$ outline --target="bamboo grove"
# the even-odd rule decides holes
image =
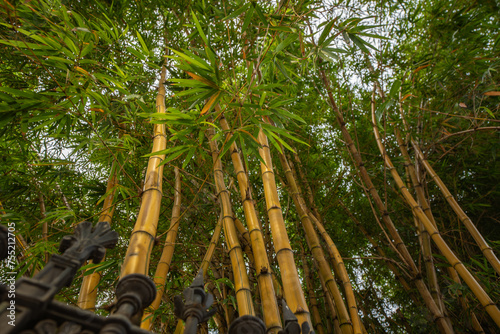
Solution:
[[[121,277],[134,272],[149,275],[157,286],[157,298],[143,314],[141,327],[155,332],[180,334],[184,323],[174,317],[173,300],[202,270],[208,291],[214,295],[216,313],[208,323],[198,327],[201,333],[225,333],[238,316],[255,315],[263,320],[270,334],[283,330],[282,305],[284,300],[301,323],[308,322],[317,333],[497,333],[500,326],[500,261],[500,171],[497,153],[500,149],[500,7],[496,1],[311,1],[85,1],[41,0],[24,2],[3,1],[0,6],[0,220],[16,223],[17,275],[33,275],[46,265],[47,254],[55,252],[59,240],[81,221],[107,221],[120,235],[119,243],[100,264],[87,263],[78,274],[78,279],[57,298],[104,315],[113,311],[113,288]],[[0,282],[7,271],[1,266]]]

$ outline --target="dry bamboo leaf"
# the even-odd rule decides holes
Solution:
[[[488,96],[500,96],[500,91],[491,91],[483,93],[483,95]]]
[[[429,64],[425,65],[423,65],[418,67],[418,68],[413,71],[414,74],[427,67],[431,65]]]
[[[209,110],[216,100],[220,94],[221,93],[219,90],[218,92],[211,96],[207,103],[202,110],[200,114],[203,115]]]
[[[190,72],[185,72],[195,80],[199,81],[213,88],[218,89],[218,86],[213,82],[207,79],[195,74]]]
[[[402,102],[404,101],[409,97],[416,97],[416,96],[410,93],[406,94],[400,101]]]

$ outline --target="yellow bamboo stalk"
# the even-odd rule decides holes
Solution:
[[[298,210],[300,215],[305,215],[312,220],[323,238],[327,246],[327,250],[331,257],[334,265],[336,269],[335,272],[340,279],[344,288],[347,303],[354,333],[361,333],[363,327],[360,321],[356,300],[348,274],[340,252],[320,221],[320,217],[319,212],[314,213],[309,211],[296,181],[292,168],[288,162],[285,154],[281,154],[280,158],[287,180],[292,191],[292,196],[297,206],[302,208]],[[306,223],[307,225],[307,219],[305,218]]]
[[[427,277],[431,294],[437,305],[438,305],[445,316],[448,323],[451,327],[451,322],[447,314],[446,308],[442,299],[438,282],[437,275],[433,260],[430,235],[425,229],[422,223],[415,217],[417,221],[417,226],[420,232],[420,238],[423,257],[426,269]],[[396,129],[395,133],[399,148],[402,155],[405,160],[406,165],[410,179],[418,199],[418,201],[427,217],[437,230],[437,227],[434,217],[431,211],[421,183],[409,155],[404,141],[398,129]]]
[[[412,140],[413,146],[418,158],[422,163],[429,174],[436,183],[441,191],[443,195],[457,215],[460,220],[472,236],[481,250],[486,259],[488,260],[499,276],[500,274],[500,262],[491,248],[484,239],[471,220],[462,209],[439,176],[437,175],[432,167],[424,156],[420,148],[415,140]]]
[[[184,330],[184,321],[180,319],[179,319],[177,323],[176,330],[175,328],[174,334],[183,334]]]
[[[318,303],[314,290],[312,282],[312,276],[304,254],[304,250],[302,247],[301,251],[301,255],[304,273],[304,276],[306,281],[306,285],[308,292],[312,318],[314,325],[315,330],[320,334],[325,334],[325,329],[319,312]]]
[[[381,215],[382,219],[392,238],[398,253],[407,266],[411,274],[414,278],[414,283],[423,299],[438,325],[441,331],[445,333],[453,333],[453,329],[447,323],[441,311],[434,301],[427,287],[420,277],[421,275],[401,237],[395,227],[384,204],[377,191],[364,165],[363,160],[352,139],[345,125],[346,124],[333,96],[329,81],[323,69],[319,71],[326,89],[331,106],[336,116],[337,122],[339,124],[342,135],[357,167],[361,177]]]
[[[200,270],[203,270],[203,274],[205,278],[206,277],[209,264],[210,264],[214,251],[218,243],[222,228],[222,221],[223,213],[222,210],[218,220],[213,233],[209,246],[200,266]]]
[[[97,287],[101,278],[101,272],[95,272],[91,274],[84,276],[81,287],[77,304],[80,308],[88,310],[95,310],[97,294]],[[116,165],[113,162],[111,169],[110,175],[108,179],[106,190],[107,195],[104,201],[102,210],[99,217],[99,222],[107,222],[111,224],[115,207],[113,204],[115,190],[113,190],[117,182],[117,174],[115,169]]]
[[[247,256],[249,260],[250,268],[253,270],[255,266],[255,261],[251,244],[249,233],[243,224],[238,218],[234,217],[234,223],[237,230],[241,236],[241,240],[242,248],[243,251]]]
[[[223,223],[224,233],[231,261],[234,278],[235,293],[240,316],[247,315],[255,316],[255,313],[252,300],[251,291],[242,251],[238,238],[234,222],[229,192],[226,188],[224,180],[222,165],[216,140],[212,140],[213,134],[209,132],[209,141],[214,163],[214,176],[216,188],[223,212]]]
[[[176,237],[177,237],[180,220],[181,202],[182,198],[181,193],[181,179],[178,167],[174,167],[174,177],[175,181],[174,186],[174,200],[170,226],[166,236],[166,238],[161,257],[157,265],[156,271],[153,279],[157,289],[157,293],[155,299],[144,314],[142,319],[141,328],[148,330],[152,330],[153,312],[159,308],[165,290],[165,286],[175,248]]]
[[[336,310],[335,304],[332,297],[325,284],[324,280],[322,276],[319,276],[322,289],[324,297],[328,305],[333,322],[334,332],[336,334],[342,334],[342,332]]]
[[[145,179],[141,205],[136,223],[133,230],[125,257],[120,277],[123,277],[129,274],[136,273],[147,275],[149,267],[150,255],[155,239],[156,234],[161,202],[163,196],[162,189],[163,165],[159,166],[165,157],[163,153],[162,155],[154,155],[149,158]],[[152,152],[165,150],[167,141],[166,136],[166,124],[154,124],[154,130],[153,145]],[[157,113],[165,113],[165,89],[164,85],[166,69],[162,67],[159,85],[159,89],[156,101]]]
[[[298,167],[296,168],[304,186],[306,196],[305,196],[308,200],[312,212],[317,219],[322,223],[322,219],[320,214],[315,204],[314,198],[311,186],[310,185],[306,176],[305,175],[303,166],[300,158],[298,154],[294,153],[293,155]],[[294,169],[293,164],[289,164],[291,165],[292,172]]]
[[[467,297],[463,295],[461,290],[457,290],[457,295],[460,302],[462,306],[462,308],[465,312],[469,312],[471,317],[471,324],[474,331],[476,333],[480,334],[485,332],[477,318],[475,314],[470,308],[468,302]],[[461,281],[459,276],[455,269],[451,268],[453,267],[449,267],[447,268],[451,279],[456,283],[460,285],[461,285]]]
[[[258,138],[260,144],[259,153],[263,161],[261,164],[261,172],[267,209],[275,251],[281,272],[285,298],[289,307],[296,316],[300,324],[307,321],[312,327],[309,310],[307,306],[295,263],[294,258],[283,217],[278,195],[270,150],[267,138],[261,129],[259,133]]]
[[[46,219],[46,211],[44,197],[41,191],[41,187],[37,181],[34,182],[38,185],[39,190],[38,191],[38,197],[40,212],[42,219]],[[46,242],[48,242],[48,221],[45,220],[42,225],[42,239]],[[47,264],[49,257],[49,255],[47,251],[44,254],[45,261]]]
[[[249,181],[244,169],[237,145],[234,141],[230,148],[231,156],[240,191],[240,196],[244,211],[247,224],[250,231],[248,234],[253,249],[256,272],[263,310],[264,321],[269,333],[278,333],[282,328],[280,317],[279,309],[276,298],[272,275],[272,270],[269,263],[268,257],[261,227],[251,194]],[[229,125],[223,116],[219,120],[223,131],[229,131]]]
[[[295,180],[285,155],[282,152],[279,156],[281,161],[294,203],[303,226],[308,244],[319,270],[318,274],[323,277],[325,284],[333,297],[336,305],[341,328],[343,333],[349,333],[362,334],[361,326],[359,320],[355,300],[354,303],[354,308],[350,308],[350,317],[331,271],[331,269],[325,257],[317,235],[310,218],[306,211],[305,204],[300,194]],[[341,263],[342,262],[340,254],[338,254]],[[351,286],[348,278],[349,285],[347,287]],[[349,290],[352,294],[352,289]],[[353,294],[351,297],[354,298]]]
[[[453,252],[446,243],[432,223],[427,217],[420,206],[409,192],[385,150],[379,134],[376,122],[374,107],[372,107],[372,119],[374,132],[376,141],[385,163],[402,194],[414,213],[423,224],[438,248],[448,261],[453,268],[454,268],[469,287],[485,309],[498,326],[500,326],[500,311],[495,304],[463,264]]]

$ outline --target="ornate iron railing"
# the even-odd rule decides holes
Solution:
[[[152,333],[139,327],[143,310],[151,304],[156,294],[155,283],[148,277],[141,274],[131,274],[121,278],[115,289],[116,302],[113,313],[106,317],[54,300],[55,295],[65,286],[70,286],[79,268],[89,259],[98,264],[104,257],[106,248],[113,248],[118,240],[118,234],[110,229],[109,223],[99,222],[94,228],[90,222],[83,222],[76,227],[74,235],[65,236],[61,241],[59,250],[62,254],[54,254],[44,268],[32,278],[22,277],[15,282],[15,286],[0,284],[0,333],[11,334],[19,333],[28,334],[145,334]],[[200,271],[190,286],[184,290],[184,302],[179,295],[174,298],[175,315],[185,321],[184,334],[195,334],[199,324],[208,320],[216,311],[210,308],[214,301],[213,296],[204,291],[203,271]],[[236,319],[229,328],[229,334],[266,334],[266,328],[262,320],[257,317],[245,315]],[[285,327],[281,334],[313,333],[307,323],[299,325],[295,316],[283,301],[283,311]],[[0,224],[0,260],[8,257],[8,229]]]

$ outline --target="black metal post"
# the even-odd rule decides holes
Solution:
[[[204,291],[204,286],[203,271],[200,271],[190,286],[183,291],[185,299],[185,304],[182,300],[181,296],[174,297],[175,314],[177,317],[185,321],[184,334],[196,334],[198,324],[206,321],[215,313],[215,309],[208,309],[213,303],[214,300],[212,295]]]

